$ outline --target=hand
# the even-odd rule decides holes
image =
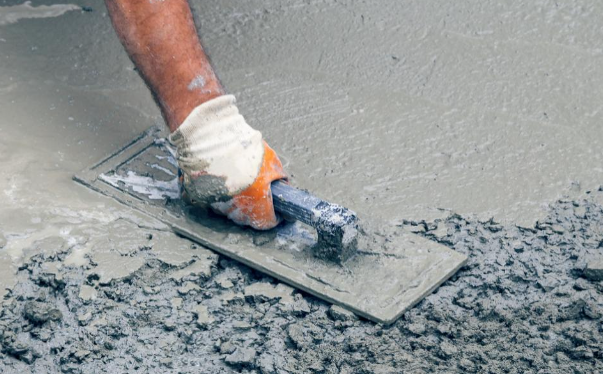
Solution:
[[[270,185],[272,181],[287,178],[277,154],[262,140],[261,133],[251,128],[239,113],[232,95],[218,97],[195,108],[179,128],[170,136],[170,140],[177,146],[177,157],[181,173],[180,179],[184,198],[191,204],[208,208],[226,216],[238,224],[247,225],[260,230],[270,229],[280,222],[274,211]]]

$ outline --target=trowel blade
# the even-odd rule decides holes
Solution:
[[[366,235],[359,236],[358,253],[342,264],[316,258],[311,251],[314,239],[311,231],[298,223],[284,225],[269,232],[260,232],[232,225],[229,221],[205,211],[186,206],[178,198],[177,167],[172,155],[162,139],[160,130],[151,129],[91,167],[74,176],[75,180],[167,224],[173,231],[215,251],[329,302],[337,304],[373,321],[387,324],[391,323],[456,272],[467,261],[465,256],[437,243],[415,235],[402,232],[396,228],[371,222],[371,227],[365,227]]]

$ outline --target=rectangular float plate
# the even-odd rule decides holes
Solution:
[[[178,198],[175,160],[160,131],[156,129],[150,129],[111,155],[75,176],[75,180],[101,193],[114,198],[122,203],[158,219],[172,228],[174,232],[237,261],[324,300],[344,307],[359,315],[379,323],[389,324],[431,292],[452,275],[465,263],[466,257],[444,246],[419,236],[402,232],[402,228],[384,247],[362,251],[342,266],[316,259],[311,255],[309,248],[312,238],[308,229],[297,223],[285,225],[269,232],[262,233],[249,229],[238,227],[223,218],[206,211],[185,206]],[[319,196],[321,191],[312,191]]]

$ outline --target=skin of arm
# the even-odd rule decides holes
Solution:
[[[232,95],[226,95],[210,64],[199,39],[188,0],[104,0],[114,28],[126,51],[151,91],[160,108],[175,142],[184,149],[185,158],[177,158],[182,173],[181,184],[191,202],[222,198],[223,192],[213,194],[215,181],[238,181],[244,186],[242,191],[233,193],[229,200],[211,205],[212,209],[241,225],[247,225],[260,230],[265,230],[276,226],[280,220],[274,210],[270,182],[287,178],[278,156],[262,139],[261,134],[250,127],[239,113]],[[200,139],[194,135],[212,133],[202,125],[205,117],[194,116],[208,110],[207,104],[213,108],[212,120],[218,130],[213,139]],[[245,178],[252,176],[251,171],[256,171],[255,179],[247,184]],[[213,174],[208,171],[210,165],[218,165]],[[257,169],[253,170],[255,160],[259,161]],[[232,134],[242,138],[232,141]],[[242,140],[246,140],[244,147]]]
[[[110,18],[119,38],[143,79],[149,87],[162,112],[170,131],[175,131],[191,112],[195,108],[201,104],[224,94],[224,90],[216,76],[204,51],[198,36],[188,0],[105,0]]]

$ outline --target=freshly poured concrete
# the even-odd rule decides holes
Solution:
[[[339,7],[330,4],[286,5],[267,12],[238,15],[234,1],[212,18],[214,9],[200,3],[199,16],[207,47],[227,86],[238,94],[242,109],[284,155],[299,185],[322,192],[326,197],[388,220],[436,218],[451,211],[466,215],[529,226],[543,216],[544,208],[558,197],[595,187],[601,182],[603,134],[600,129],[603,70],[600,63],[603,53],[599,23],[603,5],[585,2],[564,5],[556,2],[522,3],[503,7],[495,1],[454,3],[391,1],[354,3]],[[225,32],[219,23],[231,16],[236,23]]]
[[[514,1],[504,5],[494,1],[468,1],[461,4],[430,1],[250,1],[192,1],[205,45],[228,91],[238,95],[240,109],[278,151],[297,185],[365,214],[388,221],[432,219],[453,212],[528,226],[544,215],[544,208],[561,196],[578,194],[601,184],[603,134],[600,130],[603,89],[603,31],[600,27],[603,3],[586,1]],[[3,289],[14,284],[13,274],[27,251],[46,238],[61,237],[75,257],[86,263],[100,235],[116,224],[133,228],[124,235],[138,236],[139,225],[155,227],[112,201],[82,189],[71,181],[70,176],[161,119],[152,100],[116,38],[101,3],[89,0],[77,4],[92,7],[93,12],[71,11],[54,18],[23,19],[0,27],[0,233],[6,243],[0,251],[0,276]],[[0,6],[19,5],[17,1],[1,1]],[[51,0],[32,3],[50,5]]]
[[[167,228],[71,181],[71,176],[153,124],[162,124],[158,111],[115,36],[100,0],[81,0],[76,4],[93,8],[92,12],[71,11],[53,18],[24,19],[0,27],[0,283],[13,289],[2,306],[0,371],[8,373],[81,371],[137,372],[204,371],[210,373],[242,371],[305,373],[324,369],[328,372],[601,372],[602,284],[583,278],[582,269],[601,258],[603,191],[589,194],[589,201],[556,203],[545,220],[542,206],[553,203],[560,195],[587,191],[601,183],[600,134],[602,93],[603,5],[595,1],[466,1],[462,2],[375,0],[360,1],[192,0],[205,44],[228,90],[238,95],[241,109],[280,153],[298,186],[312,188],[325,197],[358,209],[375,205],[406,219],[428,219],[441,214],[437,207],[483,218],[493,215],[507,225],[454,216],[436,224],[407,225],[470,257],[469,265],[389,328],[353,318],[327,304],[176,237]],[[45,295],[48,308],[61,308],[63,320],[34,326],[23,316],[23,308]],[[358,157],[374,147],[378,138],[384,145],[370,160]],[[376,174],[366,190],[359,184],[371,171]],[[517,229],[515,223],[530,225],[539,220],[535,230]],[[369,134],[370,123],[388,134]],[[391,208],[377,197],[394,196]],[[16,1],[0,0],[0,7],[18,5]],[[122,259],[132,273],[121,279],[123,272]],[[383,159],[392,171],[381,176]],[[31,6],[52,5],[52,1],[35,1]],[[309,157],[323,151],[329,158]],[[386,151],[401,157],[393,162]],[[34,353],[43,355],[30,365]]]

